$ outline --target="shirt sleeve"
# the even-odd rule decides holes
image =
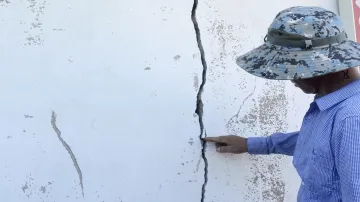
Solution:
[[[276,133],[270,136],[266,137],[252,137],[248,138],[247,145],[249,155],[250,154],[282,154],[290,156],[292,156],[296,145],[299,133],[299,130],[298,132],[288,133],[287,134],[281,133]]]
[[[355,116],[353,117],[349,117],[345,119],[341,122],[340,128],[336,136],[338,137],[336,142],[335,151],[335,163],[337,171],[339,175],[342,199],[343,202],[353,202],[360,201],[360,117]]]

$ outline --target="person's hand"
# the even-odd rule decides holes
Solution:
[[[247,152],[247,138],[239,137],[240,136],[229,135],[229,136],[209,137],[203,138],[203,141],[208,142],[214,142],[216,146],[216,150],[221,153],[230,153],[239,154]]]

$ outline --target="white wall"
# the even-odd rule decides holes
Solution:
[[[351,40],[356,40],[355,25],[356,23],[354,17],[354,10],[353,6],[357,6],[358,5],[353,5],[353,0],[339,0],[338,3],[339,11],[339,15],[340,13],[342,20],[343,18],[345,28],[348,38],[353,39]]]
[[[204,179],[204,162],[201,156],[202,147],[199,138],[199,122],[195,112],[198,90],[202,80],[202,67],[194,29],[190,16],[194,1],[189,0],[177,1],[162,0],[142,1],[87,0],[67,1],[26,0],[22,1],[0,1],[0,56],[0,90],[1,94],[0,117],[0,175],[1,181],[0,192],[3,202],[33,202],[43,201],[70,202],[76,201],[97,202],[191,202],[200,201]],[[235,57],[261,44],[267,28],[278,11],[292,5],[318,5],[337,11],[337,5],[335,0],[222,1],[208,0],[199,2],[197,19],[199,24],[208,67],[202,100],[204,104],[204,126],[208,135],[236,134],[246,136],[263,136],[278,131],[292,131],[298,129],[311,98],[302,94],[288,83],[263,80],[244,73],[235,64]],[[299,180],[291,164],[291,159],[279,156],[220,155],[214,152],[213,146],[209,144],[205,153],[208,163],[208,172],[203,201],[295,201]]]

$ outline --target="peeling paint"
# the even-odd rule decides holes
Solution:
[[[230,24],[223,20],[220,20],[211,16],[211,18],[208,18],[208,33],[213,37],[212,40],[219,51],[212,52],[210,57],[212,58],[210,62],[211,67],[209,70],[208,76],[210,81],[215,81],[220,78],[223,77],[229,73],[226,69],[230,61],[234,63],[236,57],[241,49],[243,48],[242,45],[245,41],[249,41],[249,39],[246,35],[241,37],[238,36],[242,31],[248,29],[242,22],[238,22],[236,25]],[[215,16],[219,16],[218,12],[216,8],[212,8],[213,1],[207,1],[207,6],[211,9]]]
[[[33,116],[26,114],[25,113],[24,118],[33,118]]]
[[[188,142],[190,146],[192,146],[194,142],[193,138],[190,138],[189,142]]]
[[[73,162],[75,168],[78,174],[79,180],[80,181],[79,183],[81,187],[82,192],[82,196],[84,197],[84,193],[83,180],[82,172],[80,168],[76,158],[70,147],[64,140],[61,136],[61,132],[58,128],[56,124],[56,120],[57,116],[55,112],[53,110],[51,118],[51,124],[54,131],[56,133],[59,140],[62,144],[69,154]]]
[[[174,61],[179,61],[181,57],[180,55],[176,55],[175,57],[174,55]]]
[[[256,86],[256,81],[255,79],[255,84],[253,89],[251,93],[243,100],[237,112],[228,122],[226,126],[227,128],[231,128],[231,125],[236,124],[240,123],[239,122],[238,119],[241,111],[246,102],[249,99],[254,95],[257,85]]]
[[[44,13],[45,6],[48,2],[44,0],[27,0],[29,6],[28,7],[35,17],[31,23],[29,29],[23,32],[27,34],[25,46],[32,45],[42,45],[43,43],[43,38],[42,40],[43,32],[43,27],[42,29],[43,24],[41,21],[41,17]]]
[[[26,190],[29,189],[28,182],[26,182],[25,185],[24,184],[21,188],[24,193],[25,193]]]
[[[39,190],[41,192],[44,194],[46,193],[46,187],[45,186],[41,186]]]
[[[253,106],[248,114],[246,114],[241,117],[235,115],[231,121],[230,120],[227,126],[228,130],[236,134],[252,134],[261,133],[262,136],[267,136],[273,133],[286,130],[287,126],[287,110],[288,102],[285,93],[285,86],[283,82],[277,82],[267,81],[264,87],[263,95],[259,95],[258,101],[253,100]],[[285,185],[281,168],[281,163],[284,159],[284,157],[280,155],[269,156],[255,155],[251,155],[250,158],[253,162],[250,169],[252,174],[246,177],[248,190],[243,199],[245,201],[259,201],[282,202],[284,201],[285,193]],[[260,132],[256,130],[260,128]]]

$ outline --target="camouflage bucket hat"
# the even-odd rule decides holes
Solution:
[[[354,67],[360,66],[360,44],[347,39],[343,24],[340,18],[333,12],[317,7],[291,7],[280,12],[269,27],[268,32],[264,40],[264,44],[249,52],[237,58],[236,62],[240,67],[253,75],[269,79],[282,80],[305,79],[324,75],[329,73],[341,71]]]

